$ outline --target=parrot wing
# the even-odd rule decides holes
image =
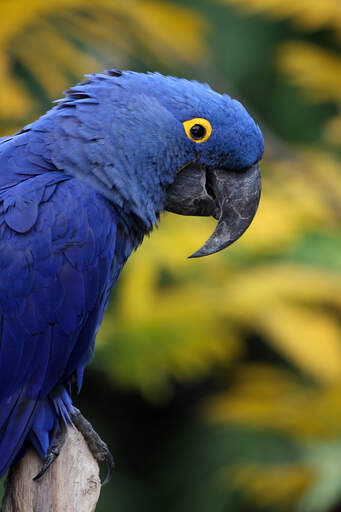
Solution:
[[[123,250],[117,242],[117,228],[113,210],[107,201],[99,196],[92,188],[59,172],[50,172],[28,178],[0,192],[1,205],[0,216],[0,459],[0,474],[5,470],[15,457],[30,428],[34,430],[36,439],[35,446],[44,454],[48,446],[48,437],[46,433],[52,426],[50,401],[46,397],[61,383],[67,383],[72,374],[76,373],[80,388],[84,366],[91,358],[95,336],[109,297],[110,289],[117,278],[124,263]],[[63,401],[57,396],[54,405],[62,416],[67,414],[63,408]]]

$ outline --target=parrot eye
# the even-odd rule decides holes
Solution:
[[[197,143],[201,143],[206,141],[211,135],[212,131],[212,127],[209,121],[203,118],[193,118],[193,119],[185,121],[182,123],[184,127],[186,135],[193,141]]]
[[[190,129],[190,133],[193,139],[197,140],[201,140],[206,134],[206,129],[203,125],[197,124],[196,124]]]

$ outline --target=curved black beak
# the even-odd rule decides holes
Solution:
[[[193,163],[179,172],[173,184],[168,188],[167,192],[165,210],[182,215],[211,216],[217,219],[218,223],[212,235],[199,250],[189,257],[200,257],[215,253],[230,245],[240,237],[250,225],[258,208],[261,190],[261,178],[258,163],[248,169],[240,171],[228,171],[221,169],[206,169]]]

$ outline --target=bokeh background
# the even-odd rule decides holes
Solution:
[[[0,0],[0,135],[11,133],[42,114],[65,89],[81,79],[83,74],[113,67],[140,71],[154,70],[211,83],[214,88],[240,98],[261,125],[266,138],[266,151],[263,166],[263,193],[259,213],[245,236],[229,250],[199,261],[185,259],[210,235],[213,225],[209,220],[164,215],[158,228],[129,261],[114,292],[97,341],[95,360],[87,370],[84,387],[77,403],[107,441],[115,456],[117,468],[111,483],[103,489],[97,512],[189,512],[236,512],[269,511],[325,512],[341,510],[341,335],[341,8],[339,0],[86,0]]]

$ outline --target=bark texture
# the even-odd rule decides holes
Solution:
[[[99,467],[92,455],[81,433],[74,428],[69,427],[67,433],[66,440],[59,456],[38,482],[31,479],[41,470],[42,461],[33,449],[29,450],[24,457],[11,471],[7,481],[6,492],[2,507],[0,512],[94,512],[100,493],[101,485],[99,474]]]

